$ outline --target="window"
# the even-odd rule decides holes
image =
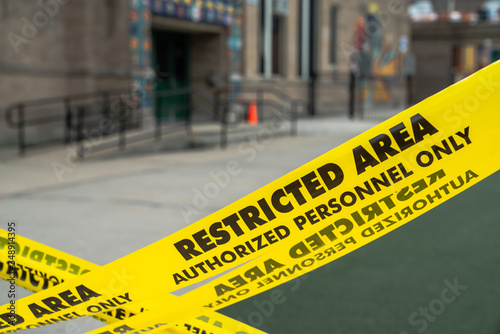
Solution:
[[[283,73],[283,66],[285,43],[284,34],[286,10],[287,1],[263,0],[260,3],[260,70],[263,75],[268,76]]]
[[[337,37],[337,13],[338,11],[336,6],[332,6],[330,9],[330,19],[329,34],[330,32],[329,39],[329,61],[331,65],[336,65],[337,63],[337,46],[338,42]]]
[[[283,26],[283,18],[277,15],[273,15],[272,36],[272,74],[281,74],[283,65],[282,62],[283,58],[282,53],[283,53],[282,42],[283,32],[282,34]]]

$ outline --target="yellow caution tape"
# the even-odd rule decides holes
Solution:
[[[436,206],[460,191],[455,191],[454,187],[462,183],[464,187],[470,183],[475,183],[476,174],[471,170],[466,170],[464,174],[453,177],[447,176],[440,170],[436,174],[432,174],[416,182],[422,185],[426,182],[429,190],[423,191],[418,195],[411,194],[405,207],[398,210],[390,210],[384,209],[379,218],[359,229],[355,229],[353,224],[343,221],[338,224],[334,223],[311,231],[311,235],[295,243],[288,243],[282,247],[238,268],[218,279],[182,296],[180,303],[174,306],[169,297],[163,296],[157,298],[157,302],[164,302],[149,312],[127,320],[89,332],[91,334],[103,334],[118,333],[125,329],[129,331],[138,331],[145,328],[159,319],[164,319],[168,322],[181,320],[209,310],[216,310],[270,289],[309,272],[344,255],[389,232],[405,223],[408,219],[402,219],[402,214],[419,215],[416,211],[421,210],[426,206]],[[451,193],[445,195],[440,193],[449,188]],[[426,181],[437,179],[433,186]],[[336,229],[341,230],[337,235]]]
[[[500,143],[497,138],[500,122],[497,107],[500,103],[500,63],[497,62],[375,127],[223,209],[155,243],[92,272],[20,300],[16,305],[18,320],[2,331],[22,329],[72,310],[89,316],[101,310],[99,304],[125,295],[131,304],[150,299],[158,301],[162,306],[106,328],[104,333],[118,333],[120,326],[153,324],[159,314],[167,321],[190,317],[204,309],[215,309],[243,299],[329,262],[380,237],[450,198],[498,170],[500,166]],[[170,292],[236,267],[246,264],[176,300],[173,310]],[[130,326],[121,332],[134,331],[139,328]],[[117,284],[118,275],[128,279]],[[8,305],[3,305],[0,314],[7,312]]]
[[[16,263],[12,263],[8,253],[9,235],[8,231],[0,229],[0,278],[33,292],[41,291],[84,274],[100,266],[22,236],[11,233],[11,237],[15,238],[13,245],[15,252],[13,259]],[[192,333],[196,332],[210,334],[253,334],[259,334],[264,332],[212,311],[208,311],[197,318],[190,319],[185,323],[174,323],[172,328],[161,330],[165,333]],[[125,319],[155,307],[157,305],[152,301],[146,301],[135,307],[118,307],[96,314],[94,318],[109,324]],[[77,312],[67,312],[65,315],[48,320],[53,323],[80,317]],[[11,286],[9,292],[11,300],[16,300],[16,288]],[[119,304],[124,302],[118,299],[111,304]]]

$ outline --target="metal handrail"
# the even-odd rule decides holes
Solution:
[[[103,106],[103,111],[107,110],[108,113],[111,108],[111,97],[114,96],[114,100],[120,101],[130,92],[121,90],[110,90],[108,91],[102,91],[87,93],[74,94],[62,96],[29,100],[11,104],[5,109],[5,117],[6,123],[9,127],[18,129],[18,147],[19,155],[23,156],[26,150],[25,129],[28,126],[47,124],[59,122],[63,122],[64,126],[64,136],[63,140],[66,145],[71,142],[71,131],[76,125],[72,123],[75,116],[79,116],[81,105],[89,104],[91,101],[102,100]],[[58,104],[64,110],[61,114],[55,115],[47,115],[44,113],[36,118],[26,119],[26,108],[32,108],[50,110],[49,106],[54,106]],[[80,118],[76,117],[77,121],[76,128],[77,136],[77,141],[79,134],[78,130]],[[72,110],[75,106],[79,106],[76,111]]]
[[[102,116],[118,120],[118,146],[123,149],[126,143],[127,122],[126,124],[127,110],[132,107],[126,103],[131,96],[138,99],[132,108],[140,108],[145,100],[149,99],[169,97],[188,94],[191,96],[186,123],[188,130],[193,121],[192,112],[201,108],[195,108],[191,101],[194,95],[213,107],[212,118],[221,124],[221,140],[220,144],[221,148],[227,147],[227,135],[228,129],[227,114],[228,108],[227,101],[221,101],[218,95],[214,96],[197,87],[187,87],[170,91],[158,92],[151,96],[132,96],[129,91],[118,90],[94,92],[31,100],[12,104],[7,107],[5,116],[8,126],[18,130],[18,141],[19,155],[23,156],[26,151],[26,144],[25,131],[28,126],[61,122],[64,127],[64,144],[70,144],[72,131],[76,131],[76,140],[78,148],[78,155],[83,159],[84,149],[84,128],[91,122],[86,115],[85,110],[90,104],[102,103]],[[291,134],[296,134],[296,107],[304,102],[290,98],[288,95],[273,89],[266,89],[265,93],[270,93],[277,97],[286,101],[290,106],[292,127]],[[38,108],[50,106],[57,104],[64,110],[60,115],[42,115],[30,119],[26,119],[26,109],[34,107]],[[283,106],[274,100],[270,100],[261,95],[259,101],[261,107],[268,106],[275,108]],[[162,137],[162,121],[157,117],[153,135],[158,139]],[[254,87],[255,91],[259,93],[259,87]],[[115,111],[111,117],[112,108]],[[207,108],[202,108],[205,113]]]
[[[92,98],[104,97],[112,95],[123,94],[129,94],[129,91],[119,90],[111,90],[107,91],[102,91],[87,93],[83,93],[60,96],[47,98],[35,99],[10,104],[5,108],[6,116],[6,123],[11,127],[17,127],[17,123],[13,120],[12,116],[12,112],[17,109],[18,109],[21,104],[25,108],[34,106],[39,107],[45,105],[51,105],[57,103],[66,102],[70,102],[73,100],[82,100]]]

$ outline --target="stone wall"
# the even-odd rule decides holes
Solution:
[[[34,99],[112,89],[130,89],[128,63],[129,56],[128,39],[129,30],[128,19],[128,5],[127,1],[111,0],[46,0],[42,1],[20,0],[5,0],[0,8],[0,30],[4,36],[0,41],[0,112],[0,145],[11,144],[16,141],[16,131],[6,128],[4,113],[5,107],[12,103]]]

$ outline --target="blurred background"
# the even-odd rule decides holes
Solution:
[[[0,26],[5,35],[0,44],[3,51],[0,57],[0,103],[5,116],[0,118],[0,144],[17,145],[22,153],[27,148],[45,144],[82,142],[82,130],[90,131],[104,118],[114,121],[116,126],[99,130],[104,134],[140,139],[166,131],[172,134],[178,124],[234,123],[247,120],[251,103],[255,103],[257,115],[262,119],[273,113],[285,118],[318,116],[385,119],[500,58],[498,30],[499,1],[463,0],[374,1],[296,0],[235,1],[215,0],[88,1],[70,0],[16,1],[2,0]],[[124,142],[115,137],[118,145]]]
[[[165,236],[235,200],[374,125],[500,59],[500,0],[238,0],[0,0],[0,159],[0,208],[3,218],[18,221],[20,233],[102,265]],[[473,333],[500,333],[499,251],[496,240],[499,219],[495,207],[500,179],[495,174],[488,184],[481,185],[410,224],[363,252],[356,252],[287,287],[282,286],[287,302],[275,304],[270,314],[259,306],[270,298],[267,293],[224,310],[233,317],[273,333]],[[240,160],[244,171],[194,216],[187,220],[178,205],[193,203],[193,190],[208,184],[210,170],[223,170],[228,159]],[[414,318],[416,325],[407,318],[421,307],[428,307],[456,277],[468,287],[453,311]],[[118,244],[101,256],[99,245]],[[68,238],[69,233],[79,233],[77,242]],[[33,332],[51,333],[49,328]]]

